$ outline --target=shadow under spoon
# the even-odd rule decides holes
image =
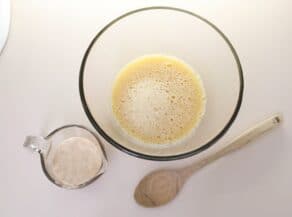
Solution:
[[[241,148],[247,144],[252,140],[256,138],[265,132],[279,125],[282,119],[280,114],[276,114],[259,123],[253,127],[247,130],[228,144],[227,146],[219,151],[214,153],[207,157],[186,167],[178,169],[163,169],[152,172],[145,176],[139,183],[135,190],[134,197],[138,204],[147,207],[155,207],[160,206],[166,204],[175,198],[178,193],[183,186],[187,179],[194,173],[205,166],[228,154]]]

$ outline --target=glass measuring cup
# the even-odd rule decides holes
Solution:
[[[86,186],[94,181],[105,172],[107,161],[106,152],[105,154],[104,148],[97,136],[90,130],[83,126],[79,125],[66,125],[61,127],[54,130],[45,137],[37,136],[27,136],[23,146],[30,148],[34,151],[39,153],[40,155],[41,164],[43,171],[49,180],[56,185],[63,188],[72,189],[82,188],[82,187]],[[88,179],[81,183],[75,184],[65,182],[56,176],[53,171],[54,157],[56,154],[60,144],[65,141],[72,138],[79,138],[88,144],[93,144],[97,148],[96,150],[99,155],[95,162],[99,162],[99,164],[95,167],[94,175]],[[87,163],[86,159],[83,158],[81,163]],[[75,171],[78,172],[83,172],[81,171]],[[58,154],[62,157],[62,155]]]

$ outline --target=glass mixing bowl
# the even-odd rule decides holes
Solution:
[[[93,39],[85,53],[80,70],[79,84],[81,100],[85,111],[91,123],[103,138],[118,149],[136,157],[153,160],[171,160],[185,158],[201,152],[211,146],[224,135],[234,121],[239,111],[241,105],[244,85],[241,64],[234,48],[225,35],[213,24],[204,18],[189,11],[176,8],[164,7],[148,7],[129,12],[115,19],[105,26]],[[112,112],[111,103],[111,98],[113,82],[122,67],[134,59],[149,54],[162,54],[176,57],[184,61],[200,74],[205,88],[207,101],[205,114],[195,133],[182,143],[177,145],[139,145],[127,138],[117,125]]]

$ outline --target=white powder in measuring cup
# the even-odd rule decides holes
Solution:
[[[84,183],[96,176],[100,169],[102,165],[103,158],[103,154],[101,148],[89,140],[85,138],[79,137],[72,137],[65,140],[59,144],[55,146],[54,150],[51,150],[47,158],[49,169],[50,174],[58,183],[73,187]]]

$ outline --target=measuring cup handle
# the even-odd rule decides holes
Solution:
[[[45,138],[44,138],[40,136],[27,136],[24,143],[24,147],[27,147],[31,149],[35,152],[39,152],[39,153],[43,152],[47,147],[48,149],[49,143]]]

